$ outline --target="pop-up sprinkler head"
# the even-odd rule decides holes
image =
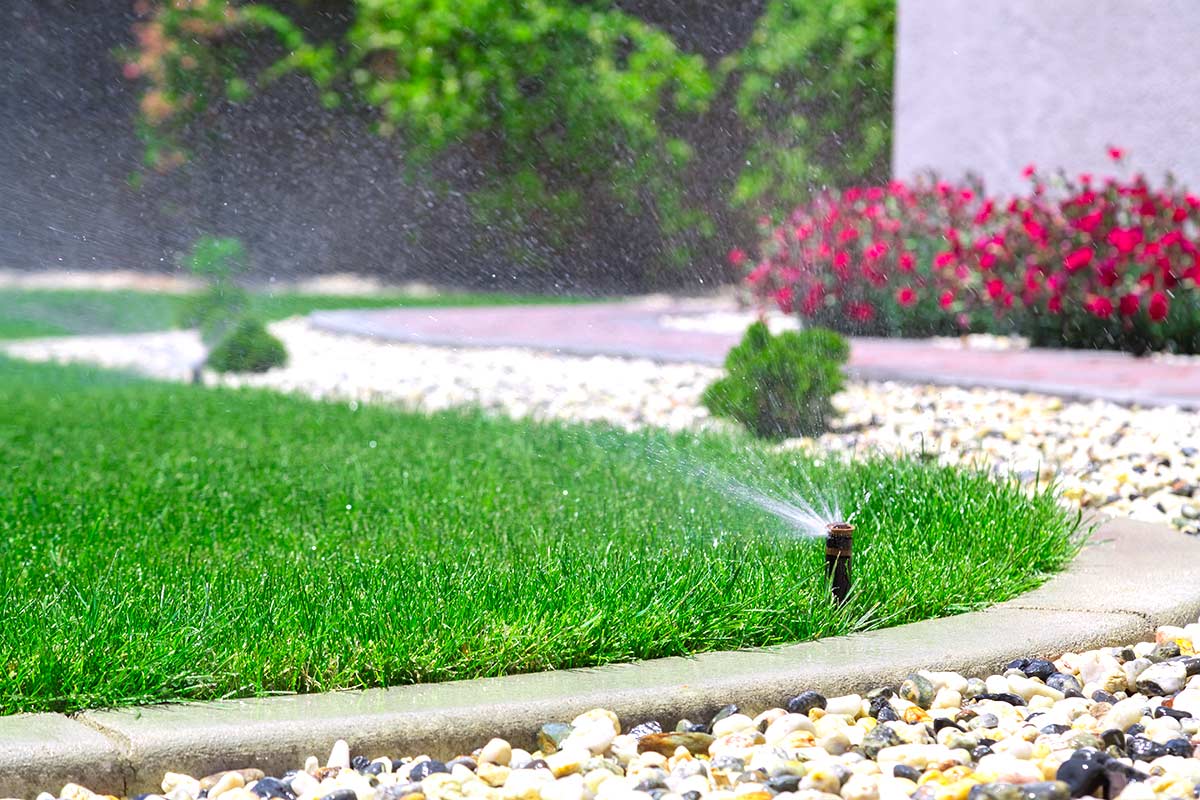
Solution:
[[[839,605],[844,604],[850,591],[851,579],[851,566],[854,526],[844,522],[836,522],[826,525],[826,575],[831,581],[833,599]]]

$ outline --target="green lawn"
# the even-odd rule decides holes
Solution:
[[[620,433],[606,428],[512,422],[464,412],[424,416],[383,408],[325,404],[271,393],[161,384],[100,370],[0,361],[0,604],[0,712],[57,711],[169,700],[313,691],[473,677],[790,642],[973,609],[1031,588],[1073,556],[1077,518],[1060,511],[1049,494],[1028,497],[1012,484],[912,461],[816,464],[733,437]],[[822,574],[823,548],[761,512],[729,499],[696,473],[698,464],[774,492],[814,485],[857,512],[856,593],[844,610],[831,606]]]
[[[10,289],[0,289],[0,339],[104,333],[126,333],[169,329],[175,325],[177,308],[187,295],[131,291]],[[360,308],[451,306],[578,302],[587,299],[522,295],[467,293],[441,294],[429,297],[390,293],[370,296],[348,296],[257,292],[252,295],[252,310],[264,320],[274,320],[318,310]]]

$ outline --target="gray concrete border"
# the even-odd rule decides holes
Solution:
[[[595,668],[385,689],[92,712],[69,718],[51,714],[19,715],[0,719],[0,796],[32,797],[40,790],[56,791],[69,780],[121,796],[157,789],[165,771],[181,771],[198,777],[221,769],[254,766],[273,774],[299,766],[309,753],[324,757],[335,738],[347,738],[353,751],[370,755],[425,752],[443,758],[473,749],[495,734],[527,747],[541,722],[566,719],[597,705],[612,709],[626,722],[703,715],[730,701],[752,712],[776,705],[805,687],[836,695],[894,682],[916,669],[935,668],[979,676],[1018,656],[1045,656],[1144,639],[1159,625],[1194,622],[1200,614],[1200,543],[1166,527],[1115,519],[1101,525],[1069,569],[1028,594],[983,611],[821,641],[753,651],[723,652]]]

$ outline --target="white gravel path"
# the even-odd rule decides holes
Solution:
[[[1135,409],[1101,401],[1082,403],[1041,395],[994,390],[851,382],[835,402],[842,414],[837,430],[814,441],[797,440],[785,446],[828,451],[885,452],[924,450],[949,463],[984,462],[1000,473],[1014,473],[1028,482],[1058,480],[1068,500],[1083,506],[1154,522],[1169,522],[1184,530],[1200,534],[1200,414],[1172,408]],[[601,421],[628,428],[652,425],[679,430],[719,426],[698,403],[704,387],[720,373],[712,367],[604,357],[561,356],[518,349],[457,349],[390,343],[317,331],[300,318],[271,325],[290,351],[289,365],[262,375],[222,377],[204,373],[207,384],[266,387],[330,400],[397,403],[405,407],[431,411],[459,405],[476,405],[515,417]],[[75,337],[14,342],[3,345],[9,354],[33,360],[77,361],[130,369],[163,379],[191,380],[192,368],[203,356],[202,344],[192,331],[133,335]]]

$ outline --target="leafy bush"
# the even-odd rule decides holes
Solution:
[[[205,289],[180,303],[177,319],[179,327],[200,329],[203,340],[211,345],[226,336],[247,313],[249,305],[249,297],[245,290],[235,283],[235,277],[245,272],[247,265],[245,249],[239,239],[202,236],[195,242],[191,251],[183,260],[184,265],[196,276],[208,282]]]
[[[252,318],[243,318],[217,345],[210,353],[206,362],[207,366],[218,372],[225,373],[264,372],[272,368],[285,365],[287,358],[287,352],[282,342],[266,330],[262,323]]]
[[[739,118],[749,133],[749,147],[732,194],[738,204],[765,203],[768,208],[807,195],[812,187],[849,185],[888,177],[890,158],[895,22],[895,0],[770,0],[759,20],[748,45],[724,61],[723,72],[736,84],[735,100]]]
[[[727,375],[711,384],[703,394],[702,402],[714,416],[730,418],[744,425],[760,437],[777,439],[801,435],[816,435],[825,431],[834,413],[830,399],[843,387],[841,366],[848,359],[849,349],[846,340],[834,332],[820,328],[772,335],[764,322],[759,321],[750,326],[741,342],[730,351],[725,362]]]
[[[469,154],[477,177],[472,195],[491,222],[518,228],[536,221],[556,235],[603,216],[650,217],[659,220],[666,240],[712,227],[686,197],[682,171],[692,156],[689,144],[660,125],[665,114],[703,112],[716,87],[702,57],[682,52],[667,34],[603,2],[494,2],[490,0],[414,0],[402,3],[357,0],[344,41],[310,42],[296,22],[263,4],[198,0],[187,3],[155,3],[138,30],[139,48],[128,56],[128,75],[147,81],[140,114],[152,161],[170,167],[178,160],[177,136],[218,98],[244,99],[251,86],[241,75],[246,59],[235,43],[254,31],[272,31],[287,52],[262,73],[260,83],[294,71],[314,80],[326,105],[336,106],[348,95],[374,112],[380,134],[403,136],[406,160],[420,165],[443,153]]]
[[[781,226],[764,226],[760,260],[751,266],[742,251],[731,253],[731,260],[748,268],[746,283],[756,295],[815,323],[847,332],[913,336],[974,331],[1023,332],[1035,345],[1200,353],[1200,199],[1170,179],[1156,190],[1140,174],[1128,179],[1057,176],[1046,182],[1032,166],[1024,170],[1031,183],[1030,192],[1010,199],[988,197],[979,186],[932,181],[827,191],[793,211]],[[1124,155],[1115,147],[1110,153],[1118,162]]]
[[[629,269],[654,277],[666,266],[692,263],[717,234],[746,230],[757,205],[807,195],[810,186],[883,176],[888,163],[895,0],[768,0],[746,44],[712,65],[661,30],[608,0],[545,0],[535,3],[482,0],[345,0],[346,30],[316,41],[312,10],[292,9],[291,17],[268,5],[227,0],[141,0],[135,47],[124,54],[126,76],[142,83],[139,123],[149,168],[165,171],[181,162],[189,136],[202,135],[206,120],[289,72],[310,77],[326,107],[351,102],[368,110],[382,135],[402,138],[406,164],[449,163],[482,222],[524,246],[524,258],[546,247],[578,265],[580,247],[590,235],[610,233],[605,253],[629,245]],[[253,38],[262,32],[281,45],[275,52]],[[435,183],[447,173],[430,170]]]

